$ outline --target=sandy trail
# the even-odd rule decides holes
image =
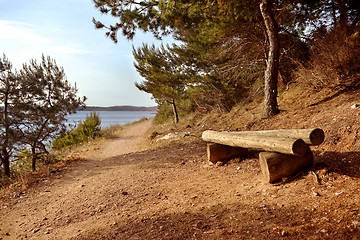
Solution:
[[[9,207],[5,202],[0,210],[0,238],[9,239],[68,239],[99,224],[107,224],[106,219],[105,223],[99,219],[104,218],[109,218],[113,213],[106,211],[110,207],[108,203],[108,199],[115,195],[110,192],[122,192],[120,184],[122,176],[121,172],[119,172],[113,159],[120,155],[131,153],[139,150],[144,138],[143,137],[146,132],[150,128],[152,120],[148,120],[125,128],[120,137],[106,142],[106,145],[96,146],[78,154],[82,160],[73,166],[62,177],[61,173],[58,179],[52,179],[44,183],[33,191],[20,196],[16,196],[15,205]]]

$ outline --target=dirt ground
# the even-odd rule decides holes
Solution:
[[[285,110],[278,116],[262,125],[271,128],[285,127],[281,119],[287,120],[286,128],[322,127],[327,137],[321,146],[313,148],[315,156],[315,164],[292,181],[278,186],[264,182],[256,151],[243,159],[235,159],[223,166],[209,166],[206,157],[206,144],[190,136],[184,136],[182,142],[172,143],[164,147],[153,149],[147,145],[144,137],[151,125],[151,120],[126,127],[120,137],[95,144],[74,154],[80,159],[27,191],[13,193],[10,198],[1,198],[0,213],[0,239],[264,239],[360,239],[360,107],[352,108],[355,104],[360,104],[360,93],[356,90],[301,109]],[[194,130],[212,128],[205,123]],[[255,120],[248,129],[256,128]]]

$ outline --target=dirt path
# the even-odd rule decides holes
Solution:
[[[109,224],[114,213],[107,211],[107,208],[111,208],[109,201],[117,191],[122,193],[120,182],[124,176],[122,172],[117,169],[122,166],[114,166],[113,158],[122,155],[138,151],[142,144],[144,135],[151,125],[151,119],[126,128],[119,138],[107,142],[102,146],[96,146],[78,154],[82,160],[68,171],[64,175],[60,174],[50,181],[44,183],[34,191],[16,196],[15,205],[9,206],[5,202],[1,210],[0,223],[0,238],[11,239],[19,239],[23,238],[32,239],[67,239],[91,228],[97,225]]]
[[[50,179],[24,194],[18,194],[8,202],[2,202],[0,206],[0,239],[160,239],[360,239],[360,181],[359,166],[360,152],[356,151],[343,153],[314,149],[316,162],[311,172],[307,171],[289,183],[277,186],[264,182],[256,154],[249,156],[245,159],[235,159],[223,167],[209,166],[206,159],[206,144],[191,141],[181,144],[170,144],[163,148],[138,151],[143,144],[142,137],[151,124],[149,121],[126,128],[121,136],[82,152],[80,156],[82,160],[71,165],[70,169],[57,173]],[[327,146],[334,141],[330,137],[324,145]],[[357,117],[355,123],[349,126],[359,126]],[[353,132],[351,128],[346,128],[347,132]],[[343,163],[333,166],[333,162]]]

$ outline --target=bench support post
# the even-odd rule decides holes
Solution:
[[[313,164],[313,154],[308,146],[308,149],[304,156],[300,156],[284,154],[272,152],[262,152],[259,154],[260,166],[266,182],[273,182],[279,180],[284,177],[290,176]]]
[[[234,158],[244,156],[248,154],[248,149],[239,147],[232,147],[230,146],[213,143],[208,143],[207,146],[207,152],[208,160],[211,162],[215,163],[219,161],[227,161]]]

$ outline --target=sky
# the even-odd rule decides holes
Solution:
[[[149,94],[139,91],[134,84],[143,80],[133,67],[132,45],[136,48],[141,46],[143,42],[158,45],[162,44],[150,34],[138,33],[132,42],[119,35],[118,43],[114,44],[111,39],[107,38],[103,29],[97,30],[92,22],[93,17],[105,23],[113,23],[117,19],[103,15],[94,6],[92,0],[0,0],[0,55],[5,54],[16,69],[20,69],[23,63],[28,63],[32,58],[40,62],[42,54],[54,58],[58,65],[63,67],[68,80],[72,85],[76,85],[79,90],[79,97],[85,96],[89,99],[85,102],[89,106],[112,106],[119,105],[152,106],[156,105]],[[172,42],[169,37],[163,41]]]

